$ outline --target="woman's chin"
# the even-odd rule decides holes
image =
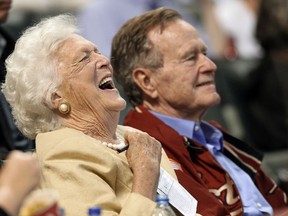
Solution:
[[[120,112],[124,110],[125,109],[127,104],[125,100],[121,97],[119,100],[115,101],[116,102],[118,103],[115,105],[115,110]]]
[[[123,103],[122,101],[122,106],[120,111],[122,111],[126,108],[127,104],[127,103],[122,97]]]

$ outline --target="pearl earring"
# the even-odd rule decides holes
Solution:
[[[66,102],[63,103],[62,102],[58,108],[59,112],[62,114],[68,114],[71,110],[70,104]]]

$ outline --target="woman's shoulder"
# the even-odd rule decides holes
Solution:
[[[66,140],[76,139],[77,140],[81,140],[81,139],[85,140],[89,139],[89,136],[85,135],[84,133],[80,131],[75,129],[69,128],[63,127],[65,128],[60,128],[56,130],[51,131],[37,134],[36,139],[36,148],[44,145],[50,148],[56,146],[54,145],[58,145],[58,143],[63,142]]]
[[[68,152],[70,153],[77,152],[77,154],[92,153],[91,148],[95,151],[100,150],[97,148],[102,148],[100,141],[88,136],[82,132],[74,129],[68,128],[62,128],[57,130],[49,132],[38,134],[36,138],[36,152],[38,156],[44,158],[51,154],[58,154]]]

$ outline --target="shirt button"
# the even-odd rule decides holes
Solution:
[[[261,208],[262,206],[262,204],[258,202],[257,205],[258,208]]]
[[[195,126],[195,131],[199,130],[199,126]]]

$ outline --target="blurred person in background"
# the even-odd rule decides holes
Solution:
[[[214,13],[215,18],[215,22],[217,22],[219,30],[222,31],[222,38],[223,42],[215,41],[215,43],[219,43],[223,46],[221,49],[222,56],[228,60],[243,59],[259,59],[262,55],[262,51],[260,45],[257,40],[255,36],[255,32],[257,20],[257,16],[261,0],[207,0],[213,2],[213,10],[210,12]],[[218,38],[215,34],[210,37],[213,38]]]
[[[25,199],[40,183],[40,171],[38,161],[35,156],[30,153],[25,153],[18,151],[12,151],[8,156],[3,167],[1,167],[0,178],[0,216],[19,216],[19,211]]]
[[[261,169],[262,155],[242,141],[231,135],[215,122],[202,121],[208,109],[220,102],[220,96],[216,90],[215,75],[217,67],[207,56],[207,47],[193,26],[181,18],[180,14],[173,9],[159,8],[135,17],[127,21],[118,31],[113,39],[111,55],[111,60],[116,80],[121,83],[130,102],[134,107],[125,118],[124,124],[134,127],[146,132],[160,141],[169,158],[179,181],[198,201],[198,212],[203,215],[249,215],[254,216],[259,215],[285,215],[282,211],[288,212],[287,196]]]
[[[252,113],[250,120],[250,125],[253,125],[253,140],[257,148],[266,152],[288,150],[288,4],[287,0],[262,0],[261,6],[259,12],[256,32],[256,36],[264,51],[264,55],[259,64],[252,72],[248,80],[250,83],[250,88],[248,88],[246,98],[250,99],[248,113]]]
[[[0,23],[1,23],[5,22],[8,16],[9,12],[12,2],[12,0],[1,0],[0,9]]]
[[[0,158],[3,160],[12,149],[24,150],[34,149],[34,142],[24,137],[14,124],[13,118],[11,114],[11,109],[1,91],[0,94]],[[0,56],[1,54],[0,63],[0,84],[5,80],[6,71],[4,63],[9,54],[13,51],[15,42],[14,38],[0,25]],[[12,2],[12,0],[0,0],[0,23],[4,23],[7,19]]]
[[[246,97],[246,115],[249,116],[248,120],[248,129],[253,132],[252,139],[256,147],[266,154],[263,168],[265,168],[269,174],[282,188],[288,192],[288,103],[288,4],[287,0],[262,0],[261,6],[259,12],[256,32],[256,36],[264,51],[264,55],[257,66],[252,70],[247,81]]]

